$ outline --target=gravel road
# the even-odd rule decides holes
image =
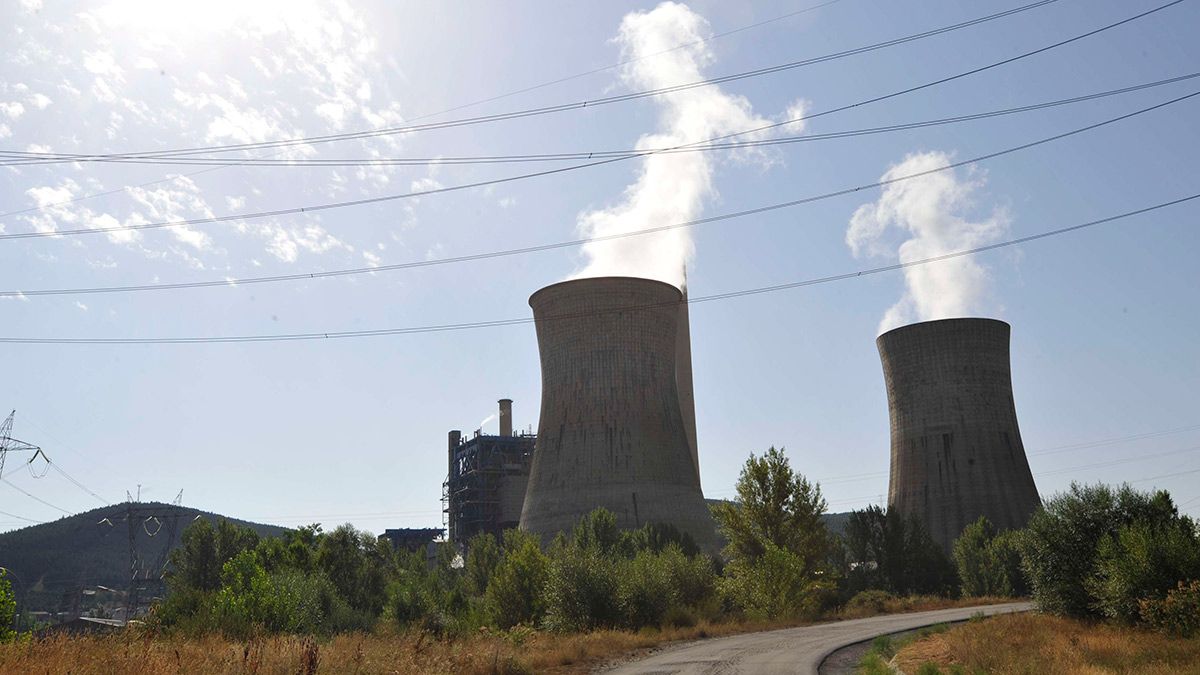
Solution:
[[[699,675],[732,674],[763,675],[781,673],[817,673],[820,663],[826,656],[839,648],[885,634],[895,633],[937,623],[965,620],[976,613],[995,614],[1031,610],[1029,602],[1004,604],[880,616],[690,642],[667,648],[646,658],[617,665],[601,671],[614,675],[659,675],[678,674]]]

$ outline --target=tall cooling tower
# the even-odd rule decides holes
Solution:
[[[889,508],[921,518],[931,535],[948,552],[965,526],[984,515],[999,529],[1022,528],[1040,502],[1020,436],[1012,391],[1009,351],[1010,325],[1002,321],[978,318],[960,318],[917,323],[888,331],[877,338],[886,384],[891,426],[891,457]]]
[[[567,281],[543,288],[529,298],[536,322],[542,374],[542,401],[537,442],[520,527],[548,538],[560,531],[569,531],[580,517],[600,506],[614,512],[621,528],[636,528],[648,522],[669,523],[690,534],[703,550],[716,549],[715,527],[704,502],[681,409],[676,374],[676,342],[682,295],[674,286],[654,280],[628,277],[599,277]]]

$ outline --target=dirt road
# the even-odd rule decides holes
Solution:
[[[965,620],[976,613],[995,614],[1030,610],[1030,603],[1009,603],[1005,604],[881,616],[691,642],[665,649],[644,659],[633,661],[602,671],[611,675],[661,675],[676,674],[699,675],[731,674],[763,675],[781,673],[816,673],[821,662],[828,654],[842,647],[878,636],[944,622]]]

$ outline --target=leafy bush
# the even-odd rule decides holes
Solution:
[[[1103,539],[1117,536],[1122,527],[1139,523],[1155,528],[1163,526],[1178,517],[1170,497],[1162,491],[1151,494],[1137,492],[1127,486],[1116,489],[1103,485],[1087,486],[1072,484],[1069,492],[1056,495],[1034,514],[1020,540],[1023,567],[1039,608],[1048,613],[1086,618],[1100,615],[1088,581],[1097,571],[1098,549]]]
[[[1020,555],[1017,545],[1020,534],[1015,531],[996,532],[988,520],[981,516],[977,521],[967,526],[954,544],[953,552],[962,594],[969,597],[992,596],[1019,596],[1028,591],[1020,567]]]
[[[750,617],[766,619],[811,617],[816,614],[832,589],[832,582],[812,573],[803,557],[790,551],[768,544],[761,556],[754,560],[736,559],[726,566],[722,589],[729,603],[745,611]]]
[[[549,559],[542,553],[537,536],[518,530],[508,530],[503,533],[504,542],[502,556],[486,588],[483,603],[486,616],[496,627],[507,628],[521,624],[535,624],[541,621],[545,611],[544,590],[549,572]]]
[[[860,616],[879,614],[885,612],[889,604],[898,600],[895,595],[886,591],[875,589],[869,589],[858,593],[846,603],[846,609],[851,615]]]
[[[1200,633],[1200,580],[1193,580],[1188,583],[1181,582],[1162,599],[1143,599],[1139,604],[1139,612],[1141,619],[1154,628],[1178,637],[1190,638]]]
[[[603,554],[594,547],[584,548],[568,545],[552,551],[545,591],[546,614],[545,623],[549,629],[566,632],[590,630],[601,627],[617,626],[622,616],[617,597],[619,568],[617,559]]]
[[[635,629],[647,626],[660,626],[670,608],[679,604],[676,584],[672,583],[671,575],[663,557],[650,551],[640,551],[631,561],[617,561],[615,566],[618,571],[617,602],[621,612],[623,626]]]
[[[905,516],[898,511],[872,506],[860,511],[853,511],[847,520],[842,539],[842,597],[852,596],[865,589],[880,589],[899,594],[952,594],[957,586],[955,566],[917,518]]]
[[[1106,536],[1098,543],[1095,575],[1086,581],[1085,586],[1094,599],[1092,607],[1104,617],[1128,624],[1138,621],[1140,614],[1139,601],[1146,599],[1160,599],[1182,580],[1200,578],[1200,539],[1190,518],[1182,517],[1161,524],[1140,522],[1124,526],[1113,536]]]

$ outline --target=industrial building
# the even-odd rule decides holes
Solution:
[[[600,506],[614,512],[620,528],[636,528],[648,522],[668,523],[691,535],[702,549],[713,551],[718,547],[715,527],[701,494],[695,438],[686,304],[680,290],[668,283],[633,277],[599,277],[564,281],[536,291],[529,299],[535,317],[542,376],[542,399],[537,440],[520,526],[548,539],[560,531],[569,531],[580,517]]]
[[[533,434],[513,435],[512,400],[502,398],[499,402],[499,435],[484,435],[478,429],[471,438],[463,439],[461,430],[451,430],[448,435],[448,475],[443,487],[443,507],[449,540],[461,546],[477,533],[486,532],[500,538],[503,530],[517,528],[521,516],[536,438]]]
[[[888,507],[920,518],[932,536],[947,553],[965,526],[985,515],[998,529],[1022,528],[1040,503],[1018,428],[1010,371],[1010,324],[985,318],[957,318],[917,323],[889,331],[876,338],[887,389],[891,436],[891,462]]]

